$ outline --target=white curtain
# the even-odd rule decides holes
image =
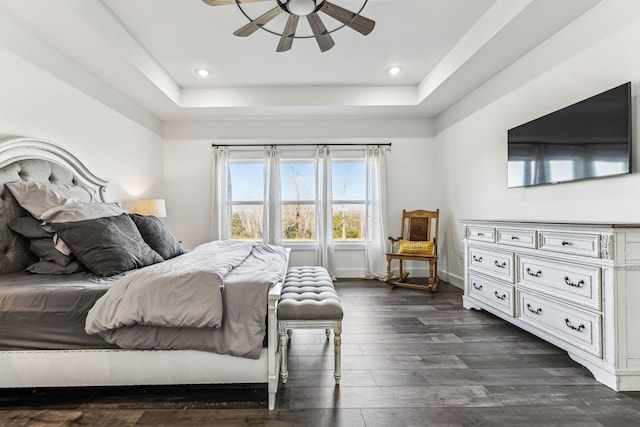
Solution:
[[[229,172],[229,153],[227,147],[214,147],[212,155],[213,164],[212,185],[213,192],[212,197],[212,240],[227,240],[231,238],[230,220],[231,216],[231,182]]]
[[[334,280],[335,277],[333,226],[332,186],[331,171],[331,153],[327,146],[317,147],[315,160],[316,168],[316,200],[315,205],[316,215],[316,236],[315,247],[316,261],[317,265],[325,267]]]
[[[264,194],[263,223],[263,242],[267,244],[282,245],[282,210],[281,199],[280,176],[280,152],[276,146],[265,147],[264,160]]]
[[[386,210],[386,153],[384,148],[378,147],[367,147],[366,154],[367,188],[366,219],[367,223],[365,229],[367,234],[365,238],[365,278],[370,279],[376,278],[382,280],[386,278],[386,232],[385,227],[387,215]]]

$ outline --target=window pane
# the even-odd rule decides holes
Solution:
[[[365,204],[333,204],[334,241],[360,241],[364,240],[365,218]]]
[[[282,225],[283,229],[282,236],[284,241],[311,241],[315,240],[315,205],[286,204],[282,206]]]
[[[262,162],[232,161],[230,164],[231,188],[231,201],[263,201],[264,195],[264,166]]]
[[[231,230],[231,239],[241,240],[262,241],[263,206],[259,205],[241,206],[236,205],[232,207]]]
[[[300,160],[282,161],[280,166],[281,182],[281,197],[283,201],[294,201],[315,200],[315,177],[314,162],[310,160],[306,161]]]
[[[334,201],[345,200],[365,200],[366,196],[366,172],[364,160],[333,160],[332,165],[332,193]]]

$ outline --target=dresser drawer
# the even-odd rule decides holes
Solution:
[[[498,244],[530,248],[536,248],[536,230],[524,230],[500,228],[496,228],[496,240]]]
[[[559,297],[597,310],[601,309],[601,269],[597,267],[582,266],[569,263],[549,261],[525,256],[520,256],[519,263],[517,283],[533,288],[539,291],[550,293]]]
[[[512,317],[515,315],[514,292],[514,287],[502,284],[496,283],[490,280],[470,273],[469,278],[469,295],[470,295],[507,314]]]
[[[472,247],[469,250],[469,255],[468,260],[470,268],[507,281],[510,283],[514,283],[514,270],[513,266],[514,262],[514,257],[512,253],[507,253]]]
[[[539,242],[538,247],[543,250],[594,257],[600,257],[600,235],[581,234],[540,231],[538,234],[539,238]]]
[[[523,290],[519,290],[518,312],[519,319],[529,324],[570,344],[597,356],[601,358],[601,315],[579,310],[534,294],[530,294]]]
[[[495,241],[495,229],[491,227],[469,226],[467,228],[467,239],[477,241],[481,241],[485,242],[494,243]]]

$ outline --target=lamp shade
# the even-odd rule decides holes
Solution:
[[[164,199],[159,199],[145,198],[143,199],[138,199],[133,205],[131,209],[131,213],[135,213],[143,215],[152,215],[158,217],[166,217],[166,205]]]

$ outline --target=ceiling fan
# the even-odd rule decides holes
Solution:
[[[326,52],[336,44],[330,34],[345,26],[349,27],[366,36],[374,29],[375,22],[360,15],[368,0],[364,0],[364,4],[358,12],[352,12],[326,0],[203,0],[203,2],[211,6],[217,6],[233,4],[237,5],[250,22],[233,33],[240,37],[248,37],[260,28],[280,36],[280,40],[276,52],[284,52],[290,50],[295,38],[309,38],[306,36],[295,36],[300,17],[306,18],[321,51]],[[241,3],[263,2],[266,1],[275,2],[277,6],[255,19],[250,18],[241,7]],[[263,27],[268,23],[283,12],[289,15],[283,31],[279,34]],[[342,25],[334,30],[328,31],[319,16],[319,11],[339,21]]]

